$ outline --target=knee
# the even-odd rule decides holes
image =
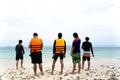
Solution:
[[[64,63],[62,62],[59,63],[62,65],[64,65]]]
[[[55,62],[54,60],[52,65],[55,65],[56,61]]]

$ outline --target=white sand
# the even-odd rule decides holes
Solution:
[[[64,71],[63,75],[59,75],[60,67],[59,60],[57,61],[54,73],[54,75],[51,75],[51,70],[52,60],[50,61],[44,62],[43,65],[43,69],[45,74],[43,75],[41,75],[39,69],[37,69],[37,71],[39,75],[35,77],[34,75],[33,77],[33,73],[32,64],[31,65],[30,61],[24,63],[24,65],[26,69],[23,69],[21,68],[18,70],[15,69],[15,61],[10,64],[10,61],[9,64],[2,63],[1,62],[2,66],[0,66],[1,70],[0,68],[0,80],[120,80],[120,67],[119,63],[120,61],[118,60],[96,60],[98,61],[91,60],[91,68],[88,72],[86,69],[87,67],[87,63],[85,63],[85,68],[83,71],[81,68],[81,74],[76,73],[75,75],[68,74],[72,71],[72,63],[70,59],[70,61],[68,60],[64,60],[65,62],[64,61],[65,66],[64,67]],[[76,71],[77,73],[77,68]]]

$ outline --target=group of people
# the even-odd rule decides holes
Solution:
[[[39,68],[41,72],[41,75],[45,74],[43,73],[42,60],[42,54],[43,42],[41,38],[39,38],[37,33],[35,33],[34,32],[33,37],[30,41],[29,46],[30,50],[31,62],[33,65],[33,69],[35,77],[37,74],[37,63],[39,66]],[[66,54],[66,42],[62,37],[62,33],[58,33],[58,37],[59,38],[55,39],[53,46],[53,54],[52,58],[53,58],[52,68],[51,75],[55,74],[54,73],[54,70],[57,59],[60,58],[61,69],[60,74],[63,74],[64,63],[63,60],[65,58]],[[70,54],[72,58],[73,66],[72,72],[69,74],[75,74],[76,66],[77,63],[78,65],[78,73],[80,73],[81,67],[81,55],[80,50],[81,40],[78,35],[77,33],[73,33],[74,40],[73,40]],[[84,69],[84,63],[87,59],[88,63],[88,71],[90,68],[90,53],[92,53],[93,58],[94,56],[93,50],[92,45],[92,44],[93,43],[89,42],[89,37],[85,37],[85,41],[82,44],[83,53],[82,58],[82,69]],[[23,56],[25,53],[24,48],[22,44],[22,40],[19,40],[19,44],[17,44],[15,48],[16,52],[16,69],[19,69],[18,65],[19,61],[20,58],[21,60],[21,68],[25,68],[23,66]]]

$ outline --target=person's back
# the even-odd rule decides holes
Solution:
[[[82,67],[84,70],[84,61],[86,61],[87,59],[88,63],[88,71],[90,67],[90,50],[91,52],[93,57],[94,57],[93,48],[92,49],[92,44],[93,43],[89,42],[89,37],[86,37],[85,39],[86,41],[82,43],[83,54],[82,59]]]
[[[60,74],[64,73],[63,72],[63,66],[64,68],[63,58],[65,57],[66,51],[66,43],[64,39],[62,37],[62,33],[58,33],[58,38],[54,41],[53,48],[53,58],[52,56],[53,59],[52,70],[51,74],[53,75],[55,64],[58,58],[59,56],[60,58],[61,69]]]
[[[42,62],[42,50],[43,44],[42,39],[38,38],[38,34],[36,32],[35,34],[34,32],[33,37],[30,42],[29,45],[30,50],[31,54],[30,53],[31,58],[31,62],[33,65],[34,74],[36,77],[37,73],[37,63],[39,66],[39,70],[40,70],[42,75],[43,75]]]
[[[74,40],[73,41],[71,50],[70,54],[72,57],[73,66],[73,70],[72,70],[71,74],[75,74],[76,64],[78,64],[78,73],[80,73],[81,64],[80,60],[81,61],[80,47],[81,41],[77,33],[73,33]]]
[[[16,54],[19,55],[23,55],[24,54],[24,50],[22,45],[21,44],[17,44],[15,50],[16,50]]]
[[[92,44],[90,42],[86,41],[84,43],[83,41],[82,49],[85,51],[90,51],[91,47],[92,49]]]
[[[19,69],[18,65],[19,63],[19,58],[21,61],[21,68],[25,68],[23,66],[23,56],[25,52],[24,51],[24,47],[22,45],[22,40],[19,40],[19,44],[17,44],[15,48],[16,54],[16,69]]]

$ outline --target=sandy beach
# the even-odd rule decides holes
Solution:
[[[9,66],[10,64],[9,65],[5,67],[3,66],[1,66],[2,69],[0,71],[0,80],[120,80],[120,67],[118,63],[119,63],[119,60],[112,60],[112,62],[109,60],[103,60],[99,61],[92,61],[91,66],[91,68],[88,72],[87,68],[87,64],[85,64],[85,68],[83,69],[81,69],[81,73],[80,74],[76,73],[75,75],[69,74],[71,72],[72,68],[72,63],[67,61],[65,61],[64,72],[62,75],[59,75],[60,67],[59,61],[58,60],[55,68],[54,75],[51,75],[51,67],[52,63],[51,61],[45,62],[43,63],[44,75],[41,75],[39,69],[37,69],[38,75],[39,76],[34,76],[33,73],[32,64],[30,63],[26,64],[28,65],[23,64],[25,65],[25,69],[20,68],[17,70],[15,69],[15,65],[13,62],[11,65],[13,66]],[[76,71],[77,73],[77,68]]]

